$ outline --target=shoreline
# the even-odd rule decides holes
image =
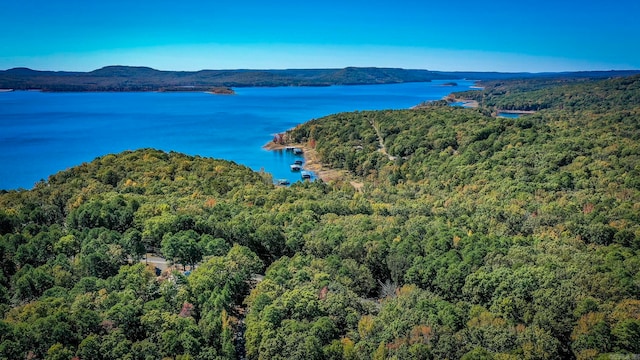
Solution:
[[[443,100],[445,100],[451,104],[452,103],[459,103],[463,104],[460,106],[467,108],[476,108],[480,107],[478,101],[474,100],[455,97],[453,93],[444,97]]]
[[[299,148],[303,150],[303,156],[305,160],[303,166],[304,170],[312,171],[318,179],[320,179],[324,182],[329,182],[345,178],[346,172],[345,170],[332,169],[321,163],[317,151],[306,144],[294,143],[289,143],[281,144],[272,142],[274,141],[270,141],[261,147],[268,151],[281,151],[287,149],[285,148],[294,147]]]
[[[457,102],[462,104],[462,107],[469,108],[478,108],[479,106],[479,105],[478,101],[474,100],[464,99],[454,99],[453,103],[454,102]]]

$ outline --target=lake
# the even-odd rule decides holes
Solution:
[[[299,180],[299,174],[291,173],[289,166],[293,161],[293,154],[266,151],[261,147],[275,135],[311,119],[346,111],[408,108],[427,100],[437,100],[452,92],[469,90],[474,82],[456,80],[457,86],[443,86],[447,81],[382,85],[311,87],[236,88],[236,95],[217,95],[193,92],[169,93],[48,93],[28,91],[0,92],[0,189],[32,188],[34,184],[50,175],[106,154],[142,148],[154,148],[234,161],[258,171],[263,170],[272,174],[274,179],[286,178],[292,181]]]

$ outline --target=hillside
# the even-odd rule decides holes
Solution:
[[[566,82],[501,81],[502,96],[489,85],[480,96],[519,110],[542,99],[552,99],[534,114],[515,119],[491,117],[494,108],[469,109],[435,106],[418,110],[374,111],[335,114],[303,124],[285,134],[288,140],[314,147],[324,164],[348,173],[344,181],[297,183],[289,187],[274,187],[269,176],[229,162],[147,149],[108,155],[51,176],[31,190],[0,193],[0,358],[69,358],[75,355],[82,359],[163,358],[230,359],[243,355],[250,359],[553,359],[570,358],[593,359],[606,354],[621,356],[640,353],[640,105],[637,101],[640,77]],[[178,271],[158,277],[142,260],[146,251],[155,248],[179,269],[198,264],[187,276]],[[363,183],[357,191],[348,181]]]
[[[443,77],[434,72],[423,70],[413,70],[381,68],[310,69],[306,70],[204,70],[195,72],[177,71],[161,71],[145,67],[109,66],[89,72],[64,72],[36,71],[24,68],[19,68],[0,71],[0,88],[21,90],[38,89],[49,91],[200,91],[219,86],[232,87],[263,86],[319,86],[365,84],[380,84],[429,81]]]
[[[517,80],[505,80],[482,81],[484,91],[468,91],[454,94],[459,97],[476,100],[490,110],[502,109],[525,110],[559,109],[574,110],[581,110],[588,109],[600,112],[634,109],[640,101],[640,97],[638,75],[622,78],[614,78],[595,83],[589,79],[571,78],[564,78]]]

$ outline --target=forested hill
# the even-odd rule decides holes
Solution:
[[[426,82],[437,79],[461,79],[466,78],[480,80],[514,78],[556,78],[560,76],[564,78],[595,78],[625,76],[638,71],[582,72],[552,74],[548,73],[535,74],[525,73],[441,72],[435,71],[392,68],[350,67],[339,69],[300,69],[278,70],[205,70],[192,72],[184,71],[161,71],[146,67],[108,66],[91,72],[69,72],[37,71],[25,68],[17,68],[0,71],[0,89],[59,91],[206,91],[214,87],[301,86],[316,86],[401,83],[408,82]]]
[[[391,68],[361,68],[351,67],[340,69],[261,70],[205,70],[193,72],[179,71],[161,71],[145,67],[110,66],[89,72],[66,72],[36,71],[24,68],[19,68],[0,71],[0,88],[21,89],[41,89],[47,91],[185,91],[205,90],[216,86],[237,87],[260,86],[320,86],[366,84],[381,84],[411,82],[423,82],[445,78],[437,73],[426,70],[411,70]]]
[[[560,109],[573,110],[583,110],[587,109],[600,112],[635,109],[640,102],[640,74],[628,77],[607,79],[606,81],[595,82],[591,79],[578,78],[522,79],[482,81],[484,91],[470,91],[455,93],[459,97],[476,100],[488,109],[527,110]]]
[[[640,116],[637,77],[540,87],[535,91],[519,92],[505,85],[505,97],[516,94],[513,104],[563,93],[552,106],[518,119],[491,117],[492,109],[469,109],[435,106],[423,109],[336,114],[304,124],[287,133],[288,138],[314,147],[325,163],[349,172],[345,181],[296,183],[290,187],[274,187],[269,176],[229,162],[147,149],[106,156],[57,174],[30,190],[0,193],[0,358],[156,359],[161,358],[232,359],[244,354],[249,359],[593,359],[604,354],[640,354]],[[168,260],[182,265],[198,264],[189,276],[177,271],[157,277],[152,269],[139,262],[146,250],[155,248]]]

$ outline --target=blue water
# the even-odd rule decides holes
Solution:
[[[221,158],[271,173],[274,179],[286,178],[293,182],[300,179],[299,173],[291,173],[289,167],[295,156],[285,152],[269,152],[261,147],[271,140],[273,135],[312,119],[343,111],[408,108],[427,100],[437,100],[452,92],[468,90],[474,82],[456,80],[459,86],[440,86],[447,81],[385,85],[315,87],[237,88],[235,96],[223,96],[201,93],[81,93],[0,92],[0,189],[32,188],[35,183],[57,172],[107,154],[148,147],[200,156]]]
[[[502,112],[498,112],[497,116],[499,117],[508,118],[518,118],[522,116],[524,114],[518,113],[512,113]]]

